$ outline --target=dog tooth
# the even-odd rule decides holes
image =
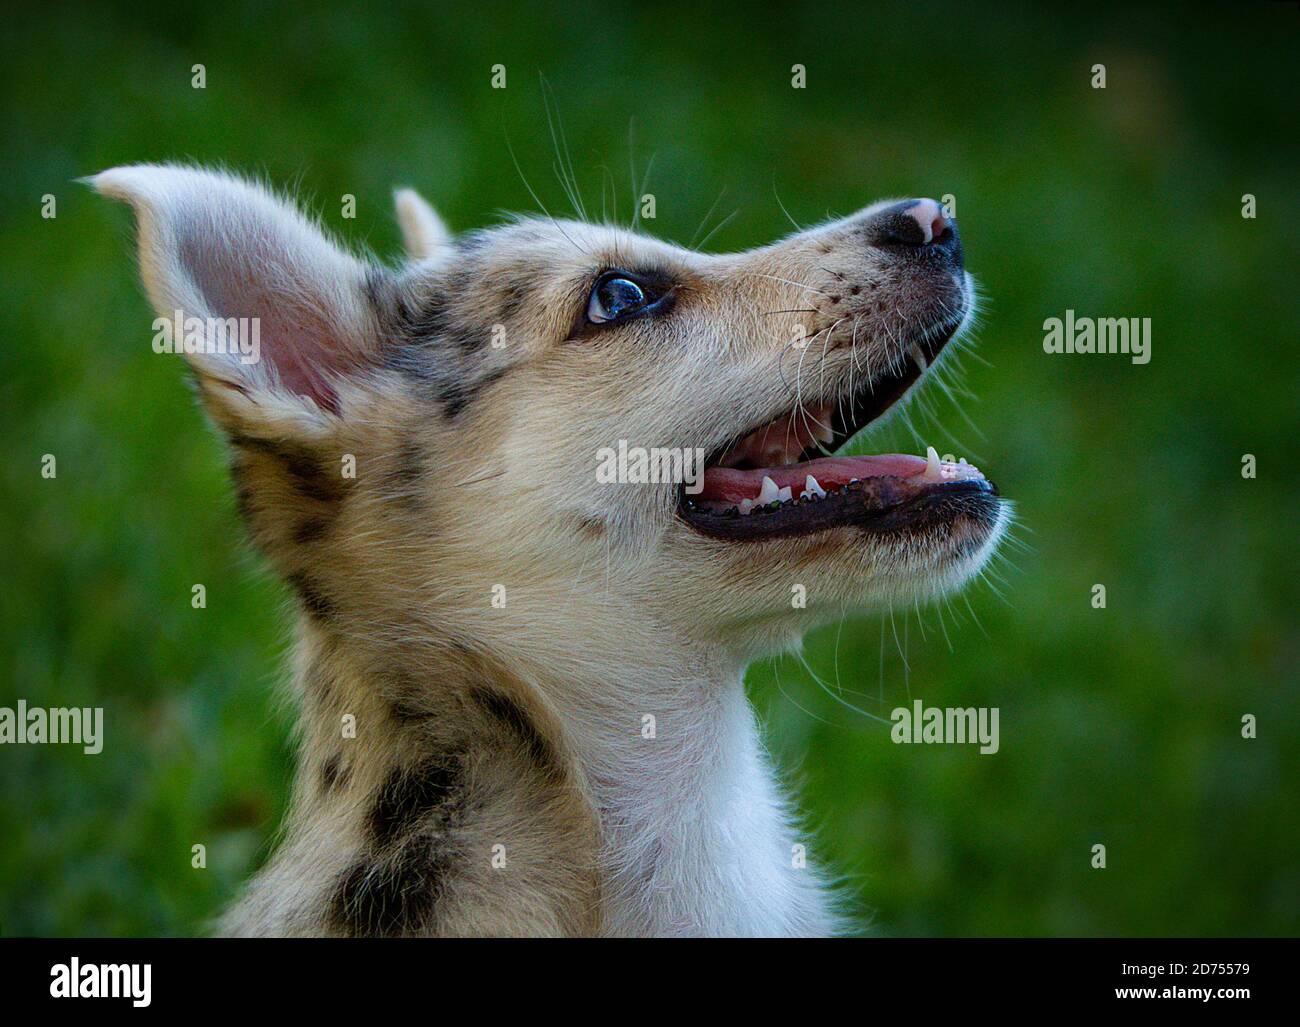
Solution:
[[[918,345],[913,344],[911,348],[911,354],[913,359],[919,368],[923,373],[928,369],[928,364],[925,356]]]
[[[938,454],[936,450],[933,446],[927,446],[927,465],[922,476],[924,480],[932,482],[941,480],[942,476],[942,465]]]
[[[742,499],[738,506],[739,514],[742,516],[749,516],[751,513],[754,506],[754,501],[749,499]]]
[[[801,493],[801,497],[809,497],[824,498],[826,494],[825,490],[820,486],[815,477],[811,475],[807,475],[803,492]]]
[[[760,490],[754,501],[756,505],[766,505],[778,498],[780,492],[773,479],[769,476],[764,476],[762,482]]]

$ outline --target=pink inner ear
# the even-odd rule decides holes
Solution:
[[[330,374],[343,372],[355,367],[353,356],[337,339],[336,326],[329,325],[319,313],[288,297],[268,295],[261,308],[270,312],[261,318],[261,351],[263,361],[268,362],[283,387],[297,395],[311,399],[321,408],[338,416],[340,412],[338,394],[328,379]]]
[[[338,393],[330,383],[331,376],[356,369],[361,361],[342,327],[330,319],[328,299],[319,295],[322,284],[295,273],[275,247],[264,245],[262,250],[216,251],[192,236],[183,247],[185,264],[201,290],[213,316],[258,319],[260,361],[287,391],[312,400],[317,406],[336,415],[340,413]]]
[[[279,376],[285,387],[296,394],[313,400],[317,406],[337,416],[341,413],[337,392],[328,382],[317,366],[313,366],[302,352],[294,350],[286,360],[275,365]]]

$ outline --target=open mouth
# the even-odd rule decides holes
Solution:
[[[702,489],[694,496],[681,489],[678,515],[698,532],[721,539],[743,541],[807,534],[853,524],[874,531],[903,530],[962,511],[996,506],[997,488],[967,461],[944,462],[931,446],[924,457],[902,454],[867,456],[833,456],[848,440],[889,411],[930,368],[961,325],[956,320],[925,341],[914,344],[902,365],[864,384],[843,400],[792,410],[734,440],[706,460]]]

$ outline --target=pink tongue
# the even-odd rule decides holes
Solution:
[[[763,477],[771,477],[778,488],[789,486],[796,499],[804,489],[807,475],[813,475],[822,489],[828,492],[857,479],[879,476],[912,477],[921,474],[927,466],[926,458],[913,455],[892,454],[872,456],[823,458],[781,467],[744,470],[722,467],[712,467],[705,472],[703,489],[695,499],[736,503],[744,499],[754,499],[760,492]]]

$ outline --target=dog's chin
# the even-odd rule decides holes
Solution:
[[[933,502],[929,514],[910,522],[908,529],[891,539],[888,535],[874,537],[872,543],[885,546],[874,553],[875,564],[886,568],[878,583],[876,599],[889,603],[926,601],[939,598],[958,589],[980,573],[996,551],[1011,521],[1011,505],[994,497],[989,504],[953,494]]]
[[[994,498],[992,507],[968,493],[964,497],[955,492],[928,497],[913,512],[897,511],[898,529],[868,532],[845,528],[726,549],[732,568],[726,575],[727,580],[744,582],[744,594],[732,604],[734,615],[724,624],[724,636],[746,662],[796,646],[808,631],[853,615],[905,608],[938,600],[961,589],[979,575],[996,552],[1011,520],[1011,504]],[[791,603],[790,582],[802,585],[802,602]],[[782,584],[775,590],[766,587],[774,578]]]

